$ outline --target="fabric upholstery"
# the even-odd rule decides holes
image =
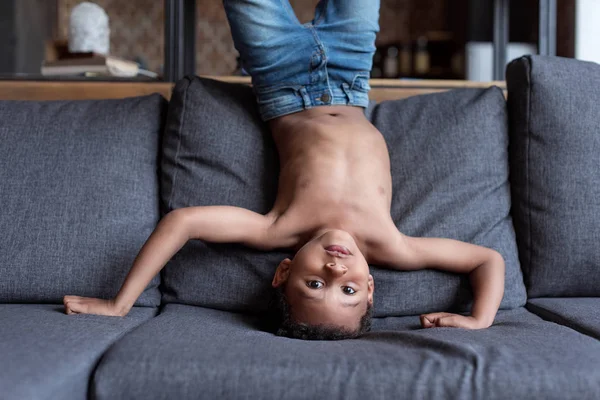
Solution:
[[[0,257],[0,303],[60,303],[66,294],[100,297],[110,297],[115,295],[131,265],[136,254],[159,220],[158,178],[157,173],[160,137],[167,102],[159,95],[117,100],[27,102],[23,101],[0,101],[0,229],[2,233]],[[138,300],[137,305],[157,305],[161,299],[157,286],[159,282],[156,278]]]
[[[381,103],[373,110],[372,121],[385,137],[389,149],[393,183],[392,216],[399,230],[411,236],[444,237],[456,239],[492,248],[500,252],[504,258],[506,266],[505,291],[501,307],[510,309],[525,304],[525,290],[519,263],[514,232],[510,215],[510,192],[508,180],[508,139],[506,105],[501,89],[496,88],[481,90],[458,90]],[[410,315],[450,308],[456,304],[460,310],[469,298],[470,286],[465,275],[461,277],[436,271],[420,271],[403,274],[388,270],[380,270],[374,277],[381,302],[376,304],[380,315]]]
[[[389,145],[394,186],[392,215],[399,229],[409,235],[450,237],[495,248],[504,256],[507,268],[505,297],[501,306],[505,309],[525,304],[525,291],[519,266],[513,229],[509,215],[510,203],[508,181],[506,104],[500,89],[494,88],[487,90],[463,90],[382,103],[366,112],[385,137]],[[278,172],[278,157],[267,126],[260,121],[253,94],[249,87],[194,77],[184,79],[176,85],[171,99],[163,149],[161,198],[169,210],[197,205],[235,205],[266,214],[275,200]],[[163,269],[164,301],[191,304],[233,311],[261,311],[267,307],[272,276],[276,266],[287,254],[281,252],[265,253],[231,245],[218,245],[192,241]],[[453,308],[464,309],[470,300],[470,287],[467,278],[434,271],[402,273],[374,268],[373,273],[376,282],[375,313],[380,316],[407,315]]]
[[[532,312],[547,320],[552,321],[567,326],[580,332],[596,338],[600,340],[600,298],[538,298],[536,299],[529,299],[526,307]]]
[[[600,247],[597,242],[600,235],[600,169],[597,164],[600,147],[600,65],[576,60],[553,57],[528,56],[513,61],[507,68],[508,97],[511,141],[510,156],[514,225],[517,235],[521,261],[529,297],[589,297],[600,296]]]
[[[87,315],[65,315],[62,306],[57,305],[15,304],[1,304],[0,309],[0,397],[4,400],[21,400],[25,399],[46,400],[84,400],[88,398],[88,387],[93,371],[104,352],[119,338],[132,329],[155,315],[156,307],[134,307],[125,318]]]
[[[419,329],[417,317],[392,317],[374,321],[374,331],[359,339],[343,341],[306,341],[277,337],[258,329],[256,318],[238,314],[170,303],[159,316],[125,337],[109,350],[99,365],[93,378],[92,392],[97,400],[118,398],[187,399],[380,399],[577,399],[596,399],[600,389],[600,341],[553,323],[547,322],[523,309],[501,311],[494,325],[488,329],[475,331],[450,328]]]

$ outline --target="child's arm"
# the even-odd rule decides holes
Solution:
[[[189,239],[198,239],[210,242],[240,243],[260,249],[273,248],[270,230],[272,219],[242,208],[223,206],[181,208],[173,211],[163,218],[141,249],[118,294],[114,299],[107,300],[74,296],[64,296],[64,302],[66,314],[93,314],[123,316],[127,314],[137,299],[152,279]]]
[[[402,270],[413,270],[431,268],[457,273],[468,273],[473,291],[473,304],[470,316],[446,313],[437,313],[421,315],[421,323],[423,327],[460,327],[470,329],[478,329],[490,327],[493,322],[504,293],[505,265],[502,256],[497,252],[491,249],[451,239],[427,238],[414,238],[400,234],[393,248],[385,252],[386,256],[385,264],[395,269]]]

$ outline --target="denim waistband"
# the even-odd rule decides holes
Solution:
[[[369,101],[368,90],[369,92],[368,82],[365,77],[360,86],[355,85],[351,86],[344,82],[335,82],[329,81],[329,85],[325,85],[321,83],[310,85],[280,85],[276,88],[263,88],[255,89],[256,96],[261,117],[265,121],[289,114],[320,106],[344,105],[368,108]]]

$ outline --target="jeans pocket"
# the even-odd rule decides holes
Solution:
[[[256,95],[265,98],[273,97],[277,97],[278,92],[293,93],[297,94],[302,86],[300,85],[288,83],[279,83],[279,84],[256,86],[254,86],[254,91]]]
[[[301,87],[302,86],[290,84],[281,84],[272,86],[255,88],[255,93],[259,106],[270,106],[276,104],[284,104],[291,103],[302,97],[299,92]]]
[[[369,80],[370,74],[368,71],[357,72],[353,79],[350,89],[352,90],[356,90],[362,92],[369,92],[370,88]]]

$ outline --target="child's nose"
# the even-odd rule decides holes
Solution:
[[[326,269],[328,269],[331,273],[336,275],[337,276],[341,276],[345,274],[348,270],[348,269],[345,265],[336,263],[334,262],[329,262],[325,264]]]

